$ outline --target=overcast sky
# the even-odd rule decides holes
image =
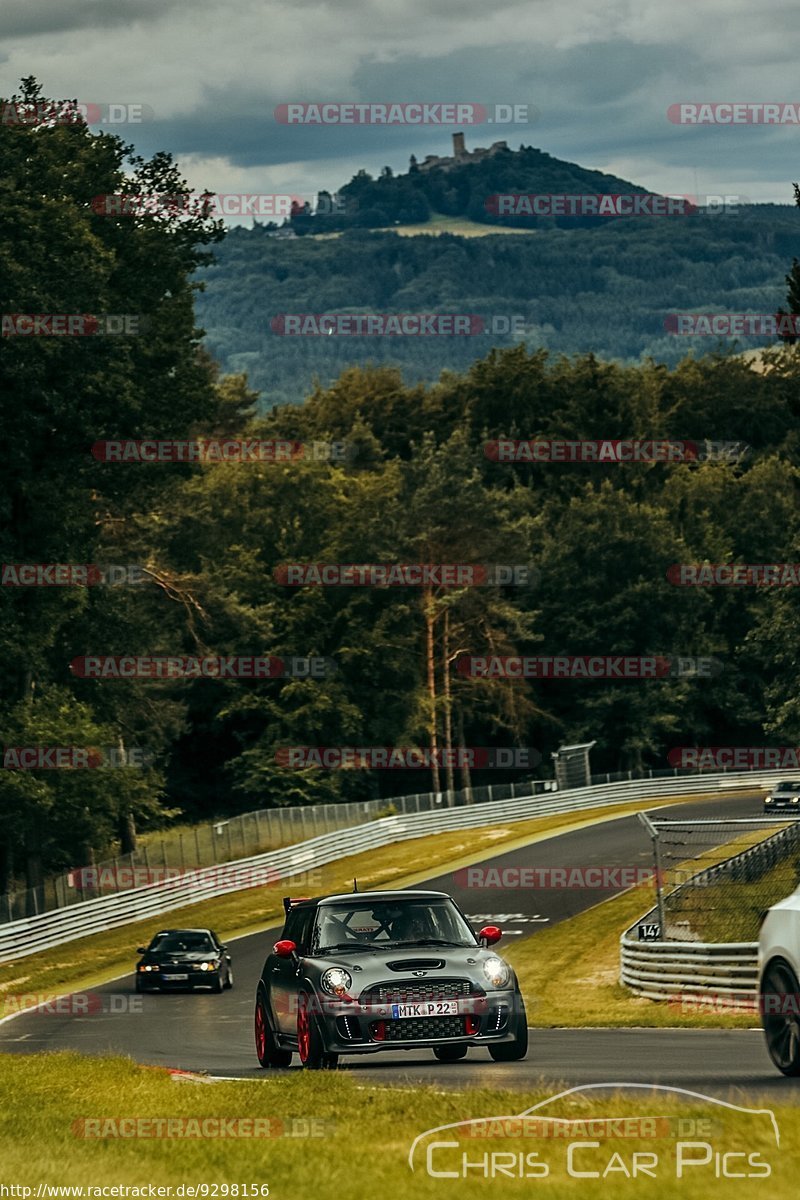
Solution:
[[[731,193],[759,201],[792,202],[791,181],[800,178],[800,127],[791,125],[689,126],[670,123],[666,109],[678,102],[799,102],[797,3],[783,0],[551,0],[252,0],[0,0],[0,93],[12,95],[21,76],[36,75],[49,97],[146,106],[146,120],[114,127],[145,156],[162,149],[172,152],[192,186],[219,192],[315,193],[323,187],[333,191],[363,166],[375,174],[385,165],[404,171],[410,154],[448,153],[453,130],[465,127],[468,148],[505,138],[513,149],[524,143],[585,166],[616,174],[660,193]],[[466,102],[526,105],[533,120],[509,125],[302,126],[281,124],[273,114],[279,104],[326,101]]]

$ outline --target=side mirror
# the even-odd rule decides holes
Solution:
[[[146,953],[146,947],[140,946],[136,949],[136,953],[141,955]]]
[[[229,949],[228,948],[227,944],[221,943],[220,944],[220,949],[224,952],[225,952]]]
[[[296,954],[297,948],[295,943],[290,940],[280,940],[275,944],[273,949],[275,954],[279,957],[284,958],[291,958]]]
[[[487,925],[482,928],[478,935],[479,940],[487,947],[496,943],[502,938],[502,931],[499,926],[491,925]]]

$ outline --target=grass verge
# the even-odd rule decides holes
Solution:
[[[517,942],[505,955],[517,972],[525,999],[529,1025],[533,1027],[628,1027],[749,1028],[758,1024],[757,1015],[730,1013],[724,1006],[704,1008],[676,1002],[656,1001],[636,996],[619,982],[619,935],[652,904],[652,889],[637,888],[604,901],[578,915]]]
[[[764,1164],[769,1164],[769,1200],[796,1197],[796,1162],[800,1147],[800,1109],[748,1101],[773,1113],[781,1136],[779,1149],[770,1115],[738,1112],[688,1095],[585,1093],[565,1097],[543,1111],[570,1121],[621,1117],[660,1117],[655,1136],[619,1138],[572,1126],[573,1171],[598,1172],[594,1179],[568,1175],[569,1138],[504,1136],[501,1128],[483,1126],[491,1136],[463,1138],[454,1146],[431,1150],[431,1168],[456,1175],[433,1177],[426,1168],[426,1148],[435,1140],[456,1141],[454,1130],[426,1138],[416,1150],[413,1173],[408,1162],[410,1146],[424,1132],[449,1123],[517,1114],[561,1091],[556,1085],[536,1086],[524,1094],[491,1089],[447,1090],[361,1086],[347,1072],[291,1074],[203,1086],[176,1082],[161,1068],[141,1068],[122,1058],[90,1059],[74,1054],[9,1056],[0,1062],[0,1135],[3,1141],[2,1183],[36,1189],[39,1184],[101,1187],[127,1186],[172,1188],[206,1186],[208,1196],[262,1195],[249,1189],[267,1186],[272,1200],[341,1200],[342,1196],[402,1195],[410,1200],[461,1196],[468,1180],[469,1195],[516,1196],[530,1196],[542,1176],[548,1197],[590,1200],[625,1197],[706,1200],[709,1190],[720,1187],[720,1155],[731,1150],[739,1155],[726,1166],[763,1184]],[[190,1120],[249,1118],[262,1121],[274,1136],[265,1138],[108,1136],[119,1128],[108,1121],[172,1117]],[[722,1195],[755,1196],[754,1183],[724,1180]],[[630,1178],[634,1151],[646,1154],[650,1174]],[[710,1133],[692,1137],[697,1121],[710,1122]],[[695,1161],[677,1177],[679,1156]],[[503,1154],[500,1170],[492,1177],[493,1154]],[[318,1137],[299,1136],[310,1128]],[[707,1161],[700,1140],[709,1144]]]

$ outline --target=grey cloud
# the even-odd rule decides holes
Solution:
[[[187,0],[116,0],[3,0],[0,27],[4,39],[37,37],[53,33],[92,29],[98,31],[132,25],[143,21],[154,22],[173,12],[185,10]],[[209,0],[188,0],[194,8],[207,7]]]

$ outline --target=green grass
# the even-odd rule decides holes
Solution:
[[[513,228],[502,226],[490,226],[461,217],[454,217],[441,214],[432,214],[430,221],[413,224],[385,227],[377,232],[393,232],[402,236],[437,235],[447,233],[468,237],[480,237],[490,235],[523,235],[530,236],[537,231],[529,229]]]
[[[132,969],[136,947],[149,939],[159,927],[210,926],[224,939],[278,925],[283,918],[282,897],[287,894],[313,895],[350,890],[355,876],[361,889],[418,882],[442,869],[455,869],[552,830],[564,830],[639,810],[639,803],[539,818],[464,831],[455,831],[397,843],[337,861],[295,881],[288,879],[180,908],[165,914],[71,942],[51,950],[0,964],[0,1018],[4,1015],[5,997],[10,997],[8,1011],[18,1011],[20,995],[51,996],[96,985]],[[676,802],[672,799],[648,801],[648,807]]]
[[[536,234],[537,230],[486,225],[466,218],[434,213],[428,222],[422,222],[378,228],[372,232],[390,232],[406,237],[425,235],[434,236],[446,233],[467,237],[482,237],[492,235],[518,235],[531,236]],[[340,232],[311,235],[317,240],[328,240],[341,237]]]
[[[543,1196],[579,1200],[679,1197],[683,1200],[706,1200],[712,1188],[722,1197],[768,1195],[771,1200],[786,1200],[797,1195],[796,1164],[800,1146],[800,1109],[750,1100],[747,1107],[772,1109],[780,1132],[779,1150],[770,1117],[736,1112],[687,1096],[586,1093],[568,1096],[543,1111],[570,1120],[632,1116],[667,1118],[656,1136],[643,1141],[588,1134],[601,1148],[579,1150],[575,1169],[603,1169],[615,1153],[628,1165],[635,1150],[657,1155],[656,1178],[626,1179],[619,1169],[604,1180],[568,1178],[566,1139],[492,1137],[464,1138],[456,1149],[435,1151],[434,1169],[459,1167],[463,1151],[471,1163],[482,1162],[485,1153],[538,1154],[551,1170],[548,1179],[486,1178],[473,1169],[466,1179],[432,1178],[425,1169],[425,1148],[432,1140],[453,1140],[453,1132],[426,1138],[417,1151],[413,1174],[407,1161],[412,1142],[427,1131],[448,1123],[516,1114],[562,1090],[557,1085],[536,1086],[522,1094],[490,1087],[494,1066],[487,1060],[485,1088],[457,1090],[458,1066],[452,1069],[454,1088],[390,1086],[359,1086],[357,1074],[295,1072],[290,1075],[204,1085],[173,1081],[165,1070],[139,1067],[122,1058],[90,1059],[74,1054],[5,1057],[0,1062],[0,1134],[3,1144],[1,1183],[35,1187],[39,1184],[97,1186],[268,1185],[272,1200],[333,1200],[392,1195],[411,1200],[471,1196],[532,1196],[541,1182]],[[170,1118],[259,1118],[276,1136],[267,1138],[77,1137],[82,1128],[109,1132],[111,1127],[75,1124],[102,1118]],[[715,1175],[715,1160],[676,1181],[677,1121],[713,1122],[705,1137],[716,1152],[744,1150],[771,1164],[770,1181],[721,1181]],[[309,1122],[317,1137],[297,1136]],[[573,1129],[575,1141],[588,1137]],[[683,1139],[694,1138],[683,1125]],[[742,1170],[741,1158],[730,1169]]]
[[[800,864],[796,849],[758,878],[749,882],[729,878],[706,886],[686,889],[667,902],[668,925],[678,920],[687,922],[689,927],[703,942],[717,942],[757,941],[763,912],[795,890],[800,880]],[[756,840],[763,840],[763,831]]]

